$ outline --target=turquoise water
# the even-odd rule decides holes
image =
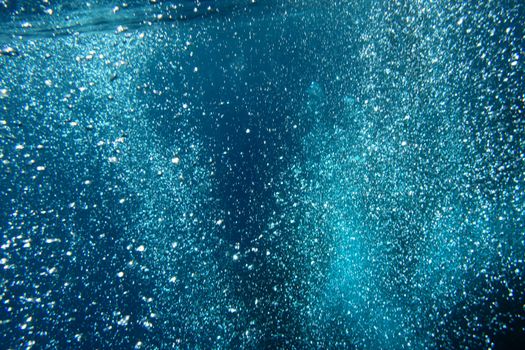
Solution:
[[[492,2],[418,1],[280,1],[274,0],[81,2],[0,0],[0,303],[0,348],[67,349],[223,349],[436,349],[519,348],[525,333],[524,148],[525,126],[524,37],[525,6],[519,1]]]

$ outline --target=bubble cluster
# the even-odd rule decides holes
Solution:
[[[0,344],[7,348],[205,348],[360,349],[511,348],[525,334],[524,160],[525,106],[523,4],[515,0],[504,4],[448,1],[333,1],[322,5],[313,1],[130,1],[125,3],[22,1],[0,1]]]

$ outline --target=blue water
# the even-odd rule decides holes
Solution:
[[[338,1],[278,0],[78,2],[0,1],[0,349],[443,349],[520,348],[525,338],[525,194],[525,115],[525,5],[520,1]]]

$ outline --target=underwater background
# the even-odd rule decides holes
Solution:
[[[524,1],[378,0],[223,0],[140,0],[120,1],[0,0],[0,349],[512,349],[525,345],[525,5]]]

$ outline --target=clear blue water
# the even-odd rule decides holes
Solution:
[[[519,348],[525,338],[525,216],[525,116],[525,5],[520,1],[344,1],[274,0],[85,2],[0,0],[0,348],[4,349],[443,349]]]

